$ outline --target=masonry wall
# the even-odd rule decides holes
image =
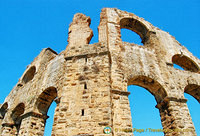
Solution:
[[[65,81],[63,89],[64,92],[61,99],[60,105],[65,105],[67,109],[66,111],[61,109],[59,113],[60,115],[57,119],[57,125],[53,132],[56,134],[61,133],[64,135],[72,135],[83,134],[94,135],[103,134],[103,130],[105,126],[111,126],[111,112],[110,89],[110,81],[109,74],[110,68],[109,63],[108,52],[106,51],[104,52],[99,52],[99,54],[87,54],[80,56],[70,56],[66,58],[67,62]],[[100,48],[106,47],[103,45],[96,45]],[[80,48],[76,47],[76,48],[70,50],[77,50]],[[61,132],[57,127],[62,127]],[[91,46],[90,44],[85,46]]]
[[[25,136],[42,136],[44,132],[48,109],[52,102],[55,101],[57,105],[55,110],[52,136],[122,136],[132,136],[131,128],[133,127],[128,96],[131,93],[127,91],[127,85],[137,85],[146,88],[155,98],[157,102],[156,108],[159,108],[162,125],[166,136],[196,136],[195,130],[187,105],[187,101],[184,97],[184,92],[190,94],[200,102],[200,74],[199,70],[200,64],[200,60],[194,56],[168,33],[163,31],[141,18],[131,13],[111,8],[103,8],[101,14],[99,28],[99,42],[94,44],[88,44],[94,34],[89,26],[91,22],[90,18],[80,13],[75,15],[69,28],[68,43],[66,50],[58,54],[50,48],[44,49],[27,68],[17,84],[12,90],[0,107],[0,134],[3,136],[10,136],[14,135]],[[126,43],[121,40],[121,29],[129,29],[138,34],[144,46],[140,46],[133,43]],[[109,134],[105,134],[104,129],[108,125],[113,131]],[[173,67],[174,63],[184,68],[184,70],[178,70]]]

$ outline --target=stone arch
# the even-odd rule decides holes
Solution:
[[[159,81],[160,80],[150,77],[141,75],[141,76],[134,77],[128,80],[128,85],[135,85],[140,86],[146,89],[147,90],[154,96],[157,103],[158,104],[154,107],[158,108],[160,115],[160,119],[162,124],[163,130],[171,130],[176,129],[175,125],[175,121],[173,113],[171,109],[172,108],[174,108],[172,104],[172,107],[170,104],[172,103],[170,102],[172,99],[172,102],[174,98],[169,97],[166,89],[169,89],[164,87]],[[172,135],[173,131],[164,131],[164,135]]]
[[[49,87],[43,91],[39,96],[36,103],[37,108],[39,112],[40,113],[44,115],[47,115],[48,110],[51,104],[55,99],[57,96],[57,89],[54,87]]]
[[[24,103],[20,103],[12,110],[11,117],[14,122],[12,130],[12,133],[17,135],[18,136],[20,129],[22,118],[23,113],[24,115],[25,108],[25,104]]]
[[[148,90],[155,98],[157,102],[158,103],[162,102],[167,95],[167,94],[165,90],[160,83],[156,80],[152,78],[145,76],[136,76],[138,77],[134,77],[128,80],[128,85],[137,85],[142,87]]]
[[[13,110],[11,114],[11,118],[12,118],[15,124],[20,124],[21,118],[20,120],[20,116],[24,113],[25,109],[25,104],[23,103],[19,103]]]
[[[43,135],[45,130],[46,124],[46,120],[49,118],[47,114],[50,106],[51,106],[52,102],[54,101],[58,102],[56,98],[57,98],[57,89],[54,87],[49,87],[47,88],[43,91],[41,93],[38,97],[36,101],[35,106],[36,110],[41,117],[38,120],[35,126],[37,126],[37,127],[42,124],[42,128],[41,126],[40,129],[36,130]]]
[[[8,109],[8,103],[6,102],[1,106],[0,111],[0,119],[3,119]]]
[[[122,18],[120,21],[120,28],[123,29],[128,29],[134,32],[139,35],[142,41],[140,41],[144,44],[146,40],[147,40],[146,35],[148,31],[147,27],[141,22],[140,21],[133,18],[129,18],[131,17],[127,18]]]
[[[200,69],[199,68],[197,64],[198,63],[194,63],[196,62],[194,61],[188,57],[184,55],[180,54],[175,54],[172,58],[172,62],[177,65],[178,65],[184,69],[185,70],[193,72],[199,72]]]
[[[8,104],[6,101],[0,108],[0,134],[2,132],[1,127],[2,129],[2,122],[5,116],[5,115],[8,110]]]
[[[200,86],[196,84],[190,84],[185,87],[184,92],[191,95],[192,96],[200,103]]]
[[[164,119],[162,118],[169,114],[167,103],[165,103],[165,99],[167,98],[167,93],[165,89],[160,83],[158,80],[153,77],[143,76],[145,75],[138,75],[140,76],[135,76],[131,78],[128,80],[128,84],[126,85],[136,85],[142,87],[151,93],[154,97],[157,103],[158,104],[154,106],[157,108],[158,108],[160,114],[161,122],[164,130],[164,128],[169,124],[166,124],[166,119]],[[160,105],[162,105],[162,109],[161,107]]]
[[[34,77],[36,71],[36,67],[35,66],[31,66],[26,72],[23,77],[22,80],[23,83],[25,84],[32,80]]]

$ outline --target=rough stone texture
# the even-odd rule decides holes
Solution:
[[[69,36],[68,40],[69,44],[65,50],[59,54],[49,48],[43,50],[27,68],[17,84],[10,93],[0,107],[0,132],[2,136],[43,136],[46,119],[48,118],[47,113],[49,107],[54,100],[57,104],[55,111],[52,136],[132,136],[132,132],[118,131],[113,130],[125,130],[132,129],[132,122],[128,96],[131,92],[127,92],[127,85],[137,85],[146,88],[155,98],[157,102],[156,106],[159,110],[163,128],[165,131],[165,136],[196,136],[195,130],[190,115],[184,96],[184,92],[190,94],[200,102],[200,60],[194,56],[168,33],[161,30],[155,27],[143,19],[131,13],[111,8],[103,8],[101,14],[101,18],[99,28],[99,43],[89,44],[92,37],[93,33],[89,26],[91,19],[82,14],[76,14],[69,28]],[[144,46],[140,46],[135,44],[122,42],[120,30],[124,29],[129,29],[137,33],[141,38]],[[105,126],[109,126],[113,129],[112,134],[105,134],[103,130]],[[186,70],[180,70],[173,67],[174,63],[184,68]]]

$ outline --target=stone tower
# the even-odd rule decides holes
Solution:
[[[131,13],[112,8],[102,8],[100,23],[98,28],[99,32],[99,42],[94,44],[89,44],[93,34],[90,28],[90,18],[82,14],[76,14],[69,28],[68,44],[66,50],[58,54],[50,48],[44,49],[27,68],[21,78],[0,107],[0,135],[5,136],[42,136],[44,132],[45,122],[48,117],[47,112],[53,100],[58,104],[55,110],[52,136],[133,136],[132,130],[132,122],[128,96],[131,93],[127,91],[127,85],[137,85],[146,88],[155,98],[157,102],[156,108],[159,109],[162,124],[165,136],[196,136],[195,129],[191,119],[187,105],[187,101],[184,97],[184,92],[190,94],[200,103],[200,60],[194,56],[168,33],[163,31],[141,18]],[[131,30],[138,34],[141,38],[144,46],[139,46],[134,44],[121,41],[121,29],[125,28]],[[113,130],[110,134],[106,134],[103,129],[107,126]],[[174,63],[180,66],[185,70],[178,70],[173,67]]]

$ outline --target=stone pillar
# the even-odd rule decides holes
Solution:
[[[188,101],[185,99],[178,99],[174,97],[167,97],[160,103],[156,106],[159,110],[160,112],[161,120],[165,136],[197,136],[195,130],[190,114],[186,103]]]
[[[113,127],[113,135],[115,136],[122,135],[129,136],[133,136],[132,127],[132,121],[130,108],[128,96],[131,93],[126,91],[112,90],[112,109]]]
[[[63,88],[62,92],[63,91],[60,102],[59,107],[56,109],[54,126],[53,131],[53,135],[67,135],[71,136],[92,135],[110,136],[113,134],[104,134],[104,128],[108,126],[112,128],[112,122],[111,113],[112,109],[111,107],[110,84],[110,65],[109,56],[107,48],[107,45],[103,43],[91,45],[87,45],[92,37],[92,32],[89,26],[90,24],[90,18],[89,18],[82,14],[75,15],[72,23],[69,29],[69,36],[68,40],[69,44],[66,49],[65,57],[66,61],[65,71],[66,71]]]
[[[69,43],[70,52],[65,53],[66,65],[66,72],[64,84],[63,89],[63,94],[62,94],[59,106],[59,112],[57,112],[55,121],[56,125],[54,130],[54,134],[63,134],[72,136],[84,134],[85,135],[94,135],[111,136],[112,134],[104,134],[104,128],[108,126],[112,128],[112,120],[111,115],[112,107],[111,109],[110,82],[110,66],[109,55],[105,44],[84,45],[86,43],[82,43],[79,45],[74,46],[75,42],[73,45]]]
[[[99,39],[98,37],[99,41],[100,42],[107,42],[108,38],[108,34],[107,19],[107,14],[106,10],[108,9],[105,8],[103,9],[102,10],[102,11],[100,15],[100,23],[98,27],[98,29],[99,35],[98,33]]]
[[[31,112],[29,113],[27,113],[22,116],[22,120],[20,126],[18,136],[42,136],[44,135],[44,131],[46,120],[48,117],[37,113]]]
[[[74,15],[73,22],[70,24],[68,36],[68,43],[69,43],[66,49],[66,53],[68,53],[71,51],[68,52],[68,47],[74,47],[82,45],[89,44],[90,41],[93,36],[93,32],[89,26],[90,26],[91,21],[90,17],[85,16],[84,14],[78,13]]]

